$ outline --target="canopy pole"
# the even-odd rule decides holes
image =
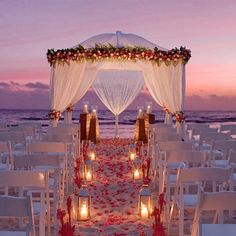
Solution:
[[[165,112],[165,122],[163,123],[168,124],[172,124],[173,123],[172,120],[172,114],[169,112]]]
[[[115,115],[115,138],[118,138],[119,136],[119,115]]]

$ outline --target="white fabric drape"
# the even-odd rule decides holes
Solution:
[[[144,79],[147,87],[150,93],[153,98],[160,106],[164,106],[168,108],[171,113],[178,111],[183,111],[183,96],[184,98],[183,89],[183,85],[185,88],[185,84],[182,84],[182,65],[180,62],[177,66],[171,65],[167,66],[163,62],[159,67],[156,63],[152,63],[152,71],[146,72],[148,71],[143,71],[144,75]]]
[[[56,68],[53,68],[52,73],[50,84],[50,91],[51,109],[63,112],[70,104],[73,105],[79,100],[83,97],[92,84],[95,78],[97,70],[88,62],[78,63],[72,61],[69,66],[68,64],[61,65],[57,65]]]
[[[116,120],[115,125],[116,123],[115,135],[117,138],[118,134],[118,115],[126,109],[131,103],[139,93],[142,88],[144,84],[143,76],[141,72],[133,71],[122,71],[106,70],[98,73],[96,79],[93,84],[93,88],[95,92],[100,99],[109,110],[116,116]]]
[[[185,66],[181,63],[175,66],[171,64],[172,65],[166,66],[164,62],[159,66],[155,63],[140,61],[133,62],[104,60],[105,61],[91,62],[78,62],[71,61],[70,64],[58,65],[52,68],[50,86],[50,93],[51,109],[62,112],[70,105],[73,105],[81,99],[92,85],[96,77],[98,72],[107,71],[107,70],[112,71],[109,77],[99,76],[94,85],[94,90],[102,101],[116,117],[116,127],[117,125],[118,115],[130,104],[137,95],[143,85],[143,78],[150,93],[154,100],[161,106],[165,106],[172,113],[184,110],[185,92]],[[122,77],[116,78],[122,71],[129,74],[133,73],[135,76]]]

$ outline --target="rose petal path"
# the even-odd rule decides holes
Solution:
[[[137,214],[137,204],[138,194],[141,186],[141,182],[134,181],[132,178],[131,165],[128,160],[128,139],[106,139],[96,146],[96,154],[97,158],[95,166],[96,173],[95,174],[95,180],[88,186],[92,199],[92,216],[90,220],[85,222],[80,222],[76,224],[76,233],[82,236],[93,235],[111,236],[112,235],[116,236],[131,235],[135,236],[142,235],[152,235],[152,224],[151,220],[143,221],[140,220]]]

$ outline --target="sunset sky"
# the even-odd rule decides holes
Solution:
[[[236,0],[128,0],[34,0],[0,0],[0,108],[49,108],[48,91],[50,72],[50,67],[46,59],[46,52],[48,48],[64,48],[71,47],[94,35],[102,33],[114,33],[119,30],[125,33],[132,33],[137,34],[165,48],[170,48],[184,46],[191,49],[192,57],[187,66],[187,88],[186,109],[201,110],[236,110]],[[142,99],[151,100],[144,90],[132,106],[135,107]],[[84,99],[96,101],[95,95],[90,91]]]

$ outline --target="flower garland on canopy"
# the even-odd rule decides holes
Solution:
[[[73,107],[71,103],[66,109],[67,112],[73,112]]]
[[[48,113],[48,116],[50,120],[55,120],[60,119],[61,115],[61,112],[60,111],[52,110]]]
[[[185,120],[184,112],[182,111],[177,111],[179,112],[175,112],[174,115],[176,119],[176,122],[181,123],[183,123]]]
[[[191,56],[191,51],[182,46],[178,49],[179,48],[174,48],[168,51],[160,50],[156,47],[152,50],[147,48],[139,47],[123,47],[117,48],[109,44],[110,45],[97,45],[93,48],[85,48],[81,45],[79,45],[75,48],[59,49],[58,50],[50,49],[47,52],[47,58],[50,66],[55,66],[56,64],[60,64],[64,65],[65,63],[69,65],[71,60],[72,61],[80,62],[85,60],[90,61],[95,61],[105,59],[127,60],[130,61],[145,60],[155,62],[159,65],[163,62],[168,66],[172,63],[175,67],[179,62],[186,64]]]

